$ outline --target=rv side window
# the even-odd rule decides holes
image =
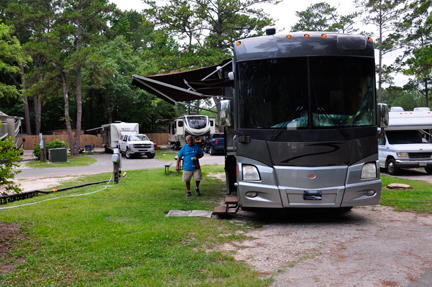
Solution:
[[[210,126],[213,127],[214,126],[214,122],[212,121],[210,121]]]
[[[183,121],[178,121],[178,127],[183,127]]]
[[[386,143],[386,139],[384,133],[382,133],[380,138],[379,141],[379,145],[385,145]]]

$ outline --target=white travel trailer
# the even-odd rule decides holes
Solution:
[[[111,152],[115,148],[119,148],[119,141],[121,136],[126,135],[139,134],[139,123],[129,123],[117,121],[115,123],[107,124],[101,126],[103,139],[103,147],[105,148],[105,152]]]
[[[14,147],[17,149],[23,148],[23,141],[21,129],[21,120],[24,118],[13,116],[9,116],[1,112],[0,113],[1,126],[0,129],[0,140],[4,140],[9,137],[11,137],[11,138],[14,143]]]
[[[412,111],[405,111],[400,107],[392,107],[389,113],[389,125],[381,135],[379,142],[379,164],[381,168],[385,168],[389,174],[393,175],[398,173],[401,168],[413,168],[424,167],[428,174],[432,174],[432,144],[430,144],[431,136],[428,130],[432,129],[432,113],[428,107],[416,108]]]
[[[180,147],[186,144],[185,138],[189,135],[195,137],[199,137],[208,136],[213,133],[215,133],[215,119],[209,117],[205,115],[185,115],[174,119],[168,120],[169,135],[168,146],[172,148],[180,149]],[[159,121],[165,121],[164,119]]]

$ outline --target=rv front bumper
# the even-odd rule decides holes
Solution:
[[[432,160],[427,159],[423,160],[419,159],[415,160],[401,159],[397,159],[395,160],[398,167],[403,168],[407,168],[426,167],[432,167]]]

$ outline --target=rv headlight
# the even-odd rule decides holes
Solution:
[[[398,157],[408,157],[408,153],[406,152],[398,152],[396,153]]]
[[[249,165],[243,165],[243,180],[247,181],[251,181],[260,180],[260,176],[258,170],[255,166]]]
[[[374,163],[367,163],[363,165],[361,176],[362,179],[376,178],[377,177],[377,173],[376,164]]]

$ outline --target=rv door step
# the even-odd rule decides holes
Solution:
[[[213,213],[213,214],[220,215],[236,214],[238,211],[239,207],[238,202],[238,198],[235,196],[230,196],[225,198],[225,206],[219,206],[214,208]]]

